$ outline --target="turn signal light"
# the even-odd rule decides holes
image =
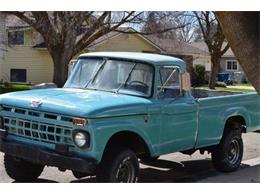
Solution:
[[[79,126],[84,126],[88,124],[88,121],[85,119],[78,118],[74,118],[73,120],[73,124]]]

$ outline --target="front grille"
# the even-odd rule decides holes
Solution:
[[[4,129],[8,131],[8,133],[14,135],[37,141],[48,143],[59,144],[65,144],[74,147],[72,136],[72,129],[73,131],[72,122],[72,117],[69,117],[56,114],[50,113],[41,112],[27,109],[10,107],[8,106],[3,106],[4,111],[7,115],[3,114],[3,123]],[[11,115],[9,114],[14,113]],[[46,121],[48,122],[41,122]]]
[[[4,105],[3,108],[4,111],[9,112],[20,114],[25,116],[29,116],[38,117],[46,119],[56,120],[64,122],[71,122],[73,121],[72,117],[63,116],[58,114],[49,113],[36,111],[35,110],[31,110],[20,108],[18,108],[7,106]]]
[[[72,138],[72,128],[67,126],[56,125],[45,123],[34,121],[32,121],[21,119],[9,117],[4,117],[4,127],[8,132],[10,134],[28,138],[37,141],[45,142],[49,143],[58,144],[56,143],[71,145],[69,146],[74,146]]]

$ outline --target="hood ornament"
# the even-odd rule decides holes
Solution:
[[[35,108],[39,108],[42,104],[41,100],[32,100],[30,103],[30,107]]]

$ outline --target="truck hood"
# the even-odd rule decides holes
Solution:
[[[6,94],[0,96],[0,104],[30,109],[41,111],[66,115],[71,116],[75,116],[93,118],[106,117],[128,115],[143,114],[147,113],[147,105],[152,102],[148,99],[127,95],[111,93],[109,92],[97,91],[81,89],[65,88],[60,89],[49,89],[31,90],[27,91],[10,93]],[[41,102],[41,105],[37,108],[31,108],[31,101]]]

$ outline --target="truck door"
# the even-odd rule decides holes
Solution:
[[[160,72],[161,82],[158,87],[157,93],[159,101],[161,101],[161,106],[162,120],[160,138],[160,153],[166,153],[184,150],[190,149],[194,147],[196,141],[197,125],[197,121],[198,105],[194,98],[186,94],[183,94],[181,88],[181,82],[180,71],[178,67],[163,67],[159,70]]]

